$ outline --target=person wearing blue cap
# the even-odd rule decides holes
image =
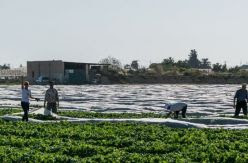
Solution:
[[[174,112],[174,118],[178,118],[179,113],[181,110],[182,114],[182,117],[185,118],[186,118],[187,104],[185,103],[180,102],[176,103],[166,103],[164,107],[166,108],[164,109],[168,109],[166,110],[170,112],[167,114],[167,118],[168,117]]]

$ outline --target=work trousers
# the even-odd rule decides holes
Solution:
[[[185,118],[186,118],[187,105],[184,107],[183,107],[182,111],[181,109],[182,113],[182,117]],[[178,117],[180,111],[175,111],[175,118],[179,118]]]
[[[28,121],[28,115],[29,107],[29,103],[27,102],[21,102],[22,110],[23,108],[24,114],[22,120],[23,121]]]
[[[47,105],[47,109],[53,112],[53,113],[57,113],[57,109],[56,102],[48,102]]]
[[[243,114],[246,115],[247,115],[247,102],[245,101],[237,101],[235,113],[235,116],[239,116],[239,114],[241,110],[242,107],[243,110]]]

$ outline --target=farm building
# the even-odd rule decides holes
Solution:
[[[27,64],[27,79],[32,83],[42,82],[42,79],[51,80],[55,81],[56,83],[65,84],[79,84],[90,83],[95,77],[98,74],[104,69],[108,69],[108,65],[106,64],[88,63],[66,62],[65,62],[61,60],[52,60],[50,61],[28,61]]]
[[[26,76],[27,72],[26,67],[19,67],[21,68],[6,69],[4,69],[0,70],[0,80],[7,80],[18,79],[22,76]]]

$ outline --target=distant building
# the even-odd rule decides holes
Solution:
[[[53,60],[49,61],[28,61],[27,64],[27,79],[32,83],[36,83],[38,79],[42,78],[42,77],[46,79],[55,81],[56,83],[65,84],[79,84],[90,83],[95,78],[96,74],[98,74],[104,69],[108,69],[109,65],[105,64],[89,63],[67,62],[65,62],[61,60]]]
[[[26,67],[19,67],[21,68],[6,69],[1,69],[0,72],[0,79],[2,80],[11,79],[9,80],[14,79],[18,79],[22,76],[26,77],[25,76],[27,75],[27,71]]]
[[[246,64],[239,67],[241,68],[239,69],[243,70],[248,71],[248,65]]]

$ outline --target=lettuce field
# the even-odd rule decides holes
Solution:
[[[36,123],[16,122],[0,120],[0,162],[229,162],[248,162],[248,130],[201,129],[188,129],[170,128],[160,124],[121,123],[100,122],[96,123],[84,123],[78,124],[66,122],[52,123]],[[75,112],[60,112],[60,114],[71,116],[83,117],[117,118],[130,117],[141,117],[158,116],[151,114],[143,114],[139,115],[131,114],[110,114]],[[0,109],[0,115],[20,112],[20,109]]]
[[[175,129],[166,127],[161,125],[149,124],[123,123],[96,123],[74,124],[65,122],[49,124],[43,124],[19,122],[12,122],[0,121],[0,162],[25,162],[29,161],[38,162],[159,162],[163,161],[170,162],[233,162],[248,162],[248,130],[233,130],[211,129]]]

